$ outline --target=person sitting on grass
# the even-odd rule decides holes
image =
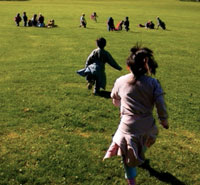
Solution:
[[[88,83],[87,85],[88,89],[92,89],[92,86],[95,85],[94,89],[94,93],[95,95],[99,95],[100,93],[100,88],[101,88],[105,89],[106,85],[106,79],[105,68],[105,64],[107,63],[114,68],[118,70],[122,70],[122,69],[113,58],[109,52],[104,49],[106,45],[106,39],[102,37],[100,39],[99,37],[96,41],[97,48],[93,50],[86,60],[85,68],[78,71],[76,72],[80,75],[86,77],[86,79]]]
[[[151,75],[156,73],[157,64],[153,56],[153,51],[148,48],[142,48],[137,45],[131,49],[131,53],[127,60],[127,66],[130,72],[130,73],[120,77],[116,80],[113,88],[111,93],[111,97],[115,106],[120,107],[121,120],[117,130],[115,133],[110,146],[105,155],[104,160],[113,156],[120,155],[123,163],[125,172],[125,176],[129,185],[136,185],[136,167],[143,164],[145,161],[145,153],[146,149],[150,147],[155,143],[158,133],[158,129],[155,123],[153,112],[153,108],[156,107],[159,120],[163,128],[168,129],[168,116],[164,99],[164,93],[158,80],[152,77]]]
[[[28,22],[28,26],[31,27],[32,25],[32,20],[29,19]]]
[[[147,29],[154,29],[155,25],[150,19],[145,25],[141,24],[137,25],[140,27],[145,27]]]
[[[15,18],[14,20],[15,20],[17,26],[19,26],[22,19],[20,15],[20,13],[18,13]]]
[[[149,29],[154,29],[155,27],[155,25],[150,19],[145,25],[146,28]]]
[[[121,31],[123,28],[124,21],[123,20],[121,21],[116,25],[115,30],[116,31]]]
[[[48,21],[47,28],[50,28],[57,27],[57,25],[55,25],[55,21],[53,19]]]
[[[36,27],[38,23],[37,16],[37,14],[34,14],[31,20],[32,22],[32,26],[35,26]]]

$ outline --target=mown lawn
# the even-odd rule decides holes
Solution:
[[[149,166],[145,169],[139,167],[138,172],[137,183],[143,185],[162,185],[166,184],[179,185],[200,185],[200,107],[199,89],[200,81],[200,66],[199,62],[200,54],[199,14],[200,6],[199,2],[184,2],[176,0],[122,0],[58,0],[32,0],[28,1],[0,1],[0,15],[1,19],[0,32],[0,185],[38,184],[97,184],[101,185],[116,184],[125,185],[123,168],[119,158],[115,158],[102,162],[103,157],[111,141],[111,137],[117,127],[119,120],[119,111],[112,104],[111,99],[92,95],[92,91],[87,91],[85,79],[76,74],[77,70],[83,68],[86,59],[91,50],[95,48],[95,38],[102,36],[107,39],[107,49],[124,69],[119,72],[107,65],[106,69],[107,77],[107,91],[111,91],[114,82],[117,77],[127,73],[125,61],[129,53],[129,49],[137,42],[152,49],[159,66],[158,72],[156,76],[160,81],[166,93],[166,101],[168,106],[170,129],[165,131],[159,125],[160,133],[156,144],[146,153],[146,157],[149,161]],[[30,19],[34,13],[42,13],[45,17],[45,22],[53,18],[58,27],[52,29],[28,27],[17,27],[14,22],[14,18],[18,11],[21,15],[25,10]],[[130,20],[130,32],[123,31],[119,32],[108,32],[106,26],[107,20],[111,15],[116,23],[128,16]],[[155,23],[157,15],[164,20],[167,26],[167,30],[147,30],[137,26],[151,20]],[[79,20],[82,13],[85,13],[88,24],[86,29],[79,27]],[[96,10],[98,17],[97,24],[90,19],[90,14]]]

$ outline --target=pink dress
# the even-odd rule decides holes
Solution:
[[[156,138],[158,131],[154,118],[152,114],[154,106],[156,106],[158,117],[161,120],[167,120],[167,113],[163,95],[164,93],[162,89],[158,80],[148,76],[141,76],[134,85],[134,77],[132,72],[117,79],[112,90],[111,94],[111,98],[113,98],[113,102],[116,106],[120,106],[121,120],[112,142],[104,158],[105,159],[117,155],[123,156],[126,164],[133,167],[137,166],[143,163],[145,159],[144,154],[145,148],[150,146],[155,143]]]

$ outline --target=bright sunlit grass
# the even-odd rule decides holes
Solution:
[[[199,14],[200,6],[199,2],[186,2],[175,0],[108,0],[42,0],[32,0],[28,1],[0,1],[0,15],[1,19],[0,32],[0,178],[0,184],[5,185],[30,184],[83,184],[87,185],[96,184],[102,185],[115,184],[126,184],[122,165],[119,158],[115,158],[102,162],[103,157],[112,139],[112,135],[117,128],[119,121],[119,110],[112,105],[111,99],[95,96],[86,87],[85,79],[76,74],[77,70],[83,68],[88,54],[96,47],[95,40],[102,35],[107,41],[106,48],[123,68],[120,72],[106,65],[107,81],[107,91],[111,91],[114,81],[120,76],[127,73],[125,62],[131,48],[137,41],[153,50],[159,66],[156,77],[160,80],[166,94],[165,98],[168,106],[170,130],[163,130],[159,125],[160,131],[157,143],[145,154],[151,165],[149,169],[138,168],[137,183],[143,185],[185,184],[190,185],[200,185],[200,156],[199,152],[200,144],[199,133],[200,129],[199,90],[200,80],[199,76],[200,68],[199,59],[200,55]],[[52,29],[27,27],[17,27],[14,22],[14,18],[18,11],[21,15],[25,10],[30,19],[34,13],[42,13],[45,17],[45,22],[53,18],[58,27]],[[130,20],[130,32],[123,31],[119,32],[107,32],[106,21],[111,15],[116,23],[128,16]],[[167,30],[147,30],[137,26],[151,20],[155,23],[157,15],[166,22]],[[88,24],[86,29],[79,28],[79,20],[82,13],[85,13]],[[90,14],[96,10],[98,17],[97,24],[90,19]]]

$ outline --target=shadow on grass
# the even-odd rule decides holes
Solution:
[[[171,174],[167,172],[159,172],[152,168],[149,163],[149,160],[146,160],[145,163],[140,166],[140,168],[144,169],[149,171],[150,175],[155,177],[161,181],[165,182],[172,185],[186,185],[186,184],[182,182],[174,176]]]
[[[106,99],[112,98],[110,96],[111,92],[107,91],[100,91],[100,93],[98,95],[101,97],[108,98]]]

